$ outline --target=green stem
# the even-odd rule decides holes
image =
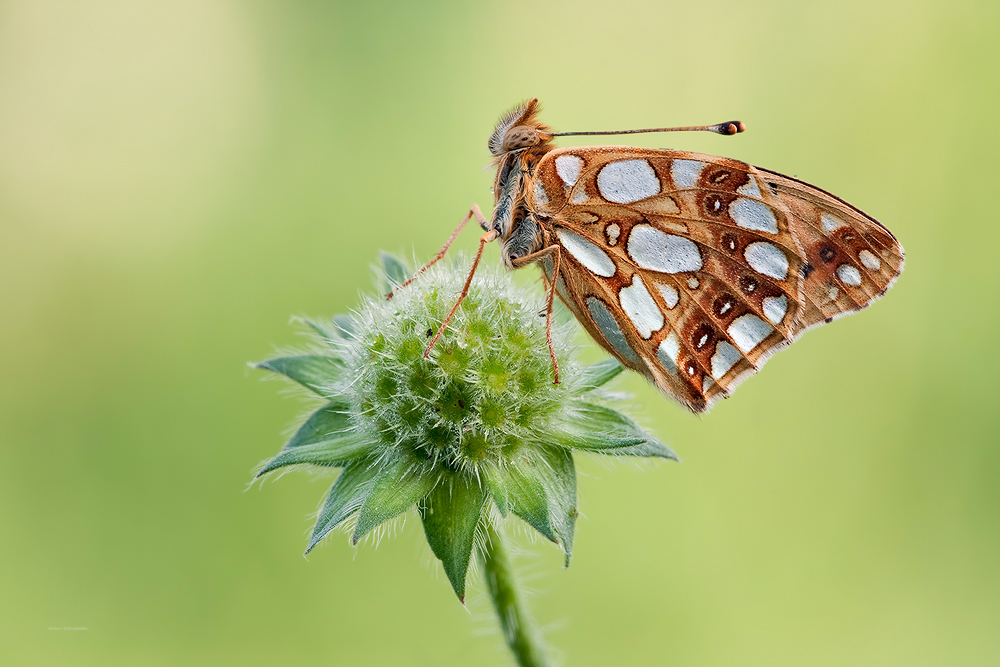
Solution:
[[[502,533],[487,520],[486,525],[486,539],[480,554],[481,560],[485,573],[485,579],[492,599],[507,643],[521,667],[548,667],[549,662],[545,645],[538,627],[530,615],[523,599],[523,593],[518,585],[505,539]]]

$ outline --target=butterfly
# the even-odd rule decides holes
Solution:
[[[493,212],[489,220],[474,205],[431,264],[438,261],[473,216],[485,230],[463,291],[427,348],[428,355],[466,294],[487,242],[499,241],[507,268],[540,265],[547,289],[547,331],[556,384],[560,377],[551,338],[552,299],[556,293],[596,342],[626,367],[643,374],[667,396],[696,413],[704,412],[762,367],[768,358],[810,329],[869,306],[892,286],[904,267],[904,251],[894,235],[878,221],[838,197],[800,180],[732,159],[684,151],[615,146],[555,147],[554,136],[700,130],[732,135],[745,129],[739,121],[709,126],[604,132],[555,133],[538,120],[539,102],[533,98],[502,115],[488,143],[496,169]]]

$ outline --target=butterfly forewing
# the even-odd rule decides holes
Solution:
[[[624,364],[647,375],[663,392],[695,411],[703,411],[763,365],[769,356],[811,327],[865,307],[886,290],[902,269],[903,252],[893,236],[874,220],[828,193],[790,178],[729,159],[686,152],[622,147],[586,147],[551,150],[540,160],[526,188],[529,206],[545,223],[563,251],[558,292],[595,339]]]
[[[792,230],[798,242],[799,251],[807,264],[802,296],[806,312],[797,321],[796,336],[811,327],[863,308],[885,293],[902,271],[904,260],[903,249],[893,235],[878,222],[844,201],[818,188],[777,173],[761,169],[769,188],[777,193],[791,213]]]

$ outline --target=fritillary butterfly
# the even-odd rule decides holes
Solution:
[[[892,233],[875,219],[837,197],[797,179],[731,159],[683,151],[614,146],[555,148],[552,137],[573,134],[610,134],[686,130],[734,134],[745,129],[739,121],[711,126],[611,132],[554,133],[538,120],[539,104],[534,98],[502,115],[488,143],[496,168],[494,209],[489,220],[474,206],[430,265],[440,259],[466,223],[474,216],[485,230],[458,308],[487,243],[499,240],[504,262],[510,269],[539,263],[548,289],[547,323],[551,331],[552,299],[557,293],[593,338],[625,366],[648,377],[663,393],[696,413],[704,412],[762,367],[767,359],[808,330],[865,308],[885,293],[903,271],[904,251]],[[450,320],[449,314],[427,349],[428,353]],[[553,352],[553,369],[558,383],[558,366]]]

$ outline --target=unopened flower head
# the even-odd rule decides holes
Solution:
[[[555,330],[556,348],[563,367],[562,385],[553,384],[553,371],[537,301],[512,288],[507,277],[488,270],[475,281],[457,313],[427,359],[423,353],[455,298],[457,272],[454,267],[434,267],[415,285],[399,290],[392,300],[368,301],[357,315],[354,335],[341,346],[350,381],[345,393],[361,413],[356,423],[404,454],[410,452],[452,472],[477,471],[477,467],[502,465],[519,446],[546,438],[553,424],[565,420],[573,406],[564,398],[578,391],[581,378],[580,366],[570,361],[568,333],[564,328]]]
[[[622,370],[612,359],[583,368],[573,359],[575,323],[554,327],[554,342],[561,373],[560,384],[554,384],[539,296],[514,287],[507,276],[490,269],[480,269],[465,300],[427,358],[424,351],[462,289],[467,263],[436,264],[405,288],[397,289],[409,272],[395,257],[383,256],[384,274],[393,298],[367,297],[352,316],[339,316],[325,322],[309,322],[319,339],[311,352],[272,359],[257,365],[292,379],[327,401],[304,422],[279,454],[262,466],[259,476],[292,464],[343,467],[323,506],[306,550],[310,549],[340,525],[352,526],[352,542],[416,504],[429,542],[459,596],[464,597],[465,577],[479,524],[490,519],[494,507],[501,516],[515,514],[562,548],[569,562],[577,511],[573,450],[622,455],[675,458],[671,451],[610,406],[601,386]]]

